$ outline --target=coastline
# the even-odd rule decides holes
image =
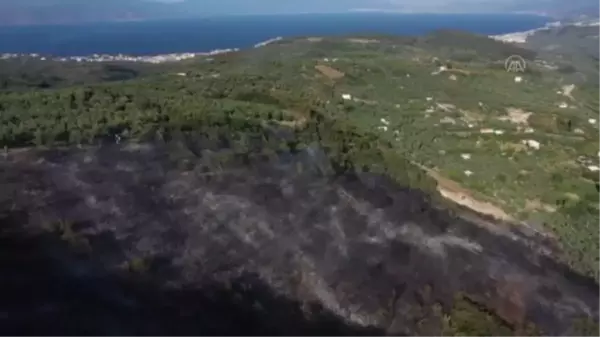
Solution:
[[[256,16],[248,15],[240,19],[231,16],[208,18],[204,20],[150,21],[132,24],[118,23],[108,23],[71,26],[39,26],[8,28],[0,33],[1,46],[0,57],[32,57],[74,62],[106,62],[115,61],[157,63],[177,61],[198,57],[233,52],[243,49],[258,48],[278,40],[277,35],[284,37],[346,35],[367,33],[397,36],[422,36],[441,29],[457,29],[483,35],[501,34],[535,28],[544,25],[549,19],[536,16],[522,18],[523,15],[505,14],[483,14],[381,13],[349,13],[338,14],[291,15],[287,16],[275,15]]]
[[[225,49],[216,49],[205,52],[196,52],[176,53],[149,55],[135,56],[124,54],[94,54],[83,56],[54,57],[50,55],[45,55],[37,53],[0,53],[0,60],[4,60],[24,57],[37,59],[41,61],[76,62],[137,62],[157,64],[171,62],[177,62],[198,57],[220,55],[239,51],[241,48],[227,48]],[[525,43],[528,37],[539,31],[547,30],[562,25],[560,21],[547,23],[547,24],[541,27],[529,30],[496,35],[488,35],[489,38],[507,43]],[[254,44],[253,48],[260,48],[283,39],[280,35]],[[581,25],[578,22],[574,25]]]
[[[548,30],[553,27],[557,27],[563,24],[559,21],[554,21],[547,24],[541,27],[529,30],[497,35],[490,35],[489,37],[495,40],[507,43],[517,43],[519,44],[526,43],[528,37],[540,31]]]
[[[25,57],[34,58],[43,61],[74,62],[139,62],[156,64],[170,62],[177,62],[198,57],[209,56],[237,52],[241,48],[228,48],[226,49],[217,49],[206,52],[198,52],[176,53],[138,56],[134,56],[123,54],[112,55],[108,54],[95,54],[84,56],[54,57],[46,55],[42,55],[37,53],[24,54],[18,53],[4,53],[0,54],[0,60]],[[255,44],[253,48],[260,48],[283,39],[283,37],[279,36]]]
[[[527,43],[527,39],[538,32],[550,30],[557,27],[576,26],[576,27],[595,26],[600,26],[600,19],[592,19],[594,20],[580,21],[570,22],[566,22],[556,21],[550,22],[539,28],[523,31],[504,34],[494,35],[490,35],[489,37],[495,40],[503,42],[508,43],[522,44]]]
[[[174,53],[136,56],[124,54],[94,54],[83,56],[69,56],[57,57],[35,53],[0,53],[0,60],[5,60],[15,58],[33,58],[42,61],[75,62],[137,62],[157,64],[171,62],[177,62],[192,59],[198,57],[204,57],[230,53],[239,51],[241,48],[226,48],[200,52],[196,52]],[[519,31],[495,35],[488,35],[489,38],[506,43],[523,44],[527,42],[527,38],[540,31],[548,30],[555,27],[572,25],[575,26],[600,26],[600,21],[597,20],[588,22],[573,22],[563,23],[560,21],[547,22],[544,26],[524,31]],[[253,44],[253,48],[260,48],[279,41],[283,39],[282,35]]]

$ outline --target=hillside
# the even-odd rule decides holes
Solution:
[[[149,65],[145,63],[123,62],[82,63],[74,61],[59,62],[38,57],[19,57],[0,60],[0,91],[7,90],[15,91],[26,89],[42,89],[91,84],[103,82],[120,81],[159,74],[169,71],[177,72],[178,68],[185,69],[185,62],[167,66],[158,64]]]
[[[528,48],[539,50],[544,56],[545,59],[553,61],[558,66],[560,71],[574,80],[586,80],[598,83],[598,77],[598,60],[600,59],[599,50],[599,28],[597,24],[579,26],[577,25],[565,25],[541,31],[531,36],[527,41]]]
[[[571,82],[561,71],[547,66],[542,53],[463,32],[441,31],[425,37],[355,36],[284,39],[259,48],[146,69],[125,81],[109,81],[81,69],[81,77],[63,64],[50,64],[65,79],[36,90],[13,80],[0,91],[0,145],[6,149],[0,159],[0,222],[4,223],[0,239],[12,249],[1,257],[16,280],[8,279],[2,287],[21,308],[5,307],[7,333],[52,331],[76,333],[163,334],[261,334],[418,334],[423,335],[596,334],[598,319],[598,86],[590,81]],[[54,311],[49,320],[37,311],[39,298],[29,296],[18,278],[33,279],[42,272],[21,265],[47,267],[46,283],[69,283],[94,305],[85,306],[66,295],[56,297],[46,285],[38,293]],[[506,73],[503,60],[517,53],[529,61],[526,74]],[[27,317],[41,317],[39,326],[31,326]],[[242,322],[234,329],[221,316]],[[95,310],[112,314],[102,323]],[[86,324],[74,325],[67,319],[73,315]],[[24,255],[21,246],[37,247]]]

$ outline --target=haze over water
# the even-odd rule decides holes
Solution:
[[[501,34],[532,29],[542,26],[550,20],[546,17],[527,15],[493,14],[406,14],[384,13],[349,13],[345,14],[318,14],[247,16],[234,16],[207,18],[191,20],[104,23],[71,26],[67,25],[4,27],[0,31],[0,53],[36,53],[63,56],[87,55],[95,53],[141,55],[190,52],[202,52],[220,49],[250,47],[259,42],[279,36],[283,37],[361,34],[420,35],[439,29],[458,29],[486,35]]]

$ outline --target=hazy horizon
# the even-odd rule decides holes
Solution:
[[[286,0],[106,0],[0,0],[0,25],[116,21],[128,21],[203,17],[227,15],[268,15],[367,12],[379,12],[443,14],[453,13],[468,14],[526,13],[550,16],[558,18],[583,14],[597,16],[599,7],[597,0],[574,0],[567,2],[556,0],[530,0],[526,1],[508,0],[335,0],[328,1],[316,0],[293,1]]]

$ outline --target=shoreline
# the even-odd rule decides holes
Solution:
[[[9,50],[0,54],[0,59],[23,57],[28,57],[67,62],[134,62],[155,63],[174,62],[199,57],[234,52],[244,49],[249,49],[253,47],[253,39],[249,38],[244,41],[233,39],[231,43],[206,45],[206,50],[202,43],[197,45],[198,49],[178,45],[177,49],[161,48],[145,48],[140,52],[134,48],[112,48],[108,47],[88,48],[80,54],[75,47],[64,53],[59,49],[31,46],[13,51]],[[538,13],[523,12],[517,13],[489,13],[483,12],[461,13],[411,12],[401,11],[391,11],[374,8],[355,8],[344,13],[348,15],[377,14],[399,15],[411,18],[415,16],[434,17],[440,16],[447,17],[460,16],[453,19],[446,19],[439,24],[432,23],[430,29],[417,29],[413,32],[409,27],[403,34],[402,29],[386,27],[367,31],[372,32],[381,31],[382,34],[401,35],[425,35],[435,30],[442,29],[450,29],[455,25],[461,29],[477,34],[485,35],[499,40],[501,36],[508,36],[522,33],[522,29],[540,29],[546,26],[550,20],[548,16]],[[508,21],[503,17],[528,16],[533,16],[546,19],[532,21],[527,24],[522,23],[518,25],[498,24],[491,26],[486,30],[482,29],[478,32],[478,26],[467,25],[463,27],[453,22],[463,17],[470,17],[489,16],[503,18],[495,21],[501,22]],[[254,48],[261,47],[282,39],[281,35],[272,39],[269,35],[273,32],[268,32],[256,37]],[[283,29],[281,33],[286,37],[303,35],[302,29],[289,31]],[[227,24],[226,18],[235,16],[234,14],[222,17],[208,17],[204,19],[218,19]],[[265,15],[269,17],[278,18],[282,15]],[[263,15],[244,15],[251,17],[260,17]],[[320,35],[329,35],[326,30]],[[143,24],[149,25],[153,22],[148,21]],[[108,25],[108,23],[98,23],[98,25]],[[223,48],[211,50],[210,47]],[[272,22],[281,22],[280,18]],[[479,21],[469,19],[475,23]],[[297,13],[293,16],[302,16]],[[353,29],[346,28],[349,32]],[[265,38],[269,38],[261,42]]]
[[[488,37],[497,41],[508,43],[520,43],[518,44],[526,43],[528,37],[540,31],[548,30],[553,27],[557,27],[563,24],[559,21],[553,21],[555,22],[550,22],[541,27],[529,30],[523,31],[513,32],[504,34],[492,35],[488,36]]]
[[[169,53],[165,54],[145,55],[140,55],[136,56],[124,54],[101,54],[97,53],[84,56],[71,56],[55,57],[51,55],[45,55],[37,53],[0,53],[0,60],[4,60],[16,58],[26,57],[38,59],[42,61],[75,62],[136,62],[156,64],[184,61],[198,57],[212,56],[240,51],[242,49],[260,48],[283,39],[282,35],[256,43],[252,47],[244,48],[237,48],[215,49],[210,51],[200,52]],[[596,20],[592,22],[575,22],[563,23],[560,21],[547,22],[544,26],[524,31],[518,31],[502,34],[492,35],[488,35],[489,38],[506,43],[511,43],[522,44],[526,43],[528,37],[540,31],[548,30],[556,27],[573,25],[575,26],[600,25],[600,21]]]
[[[206,52],[195,52],[175,53],[137,56],[122,54],[93,54],[85,56],[76,56],[54,57],[50,55],[45,55],[37,53],[0,53],[0,60],[4,60],[23,57],[35,58],[44,61],[71,62],[139,62],[157,64],[171,62],[177,62],[198,57],[212,56],[240,51],[242,48],[228,48],[226,49],[217,49]],[[283,39],[283,37],[280,36],[256,43],[252,48],[260,48]]]
[[[541,27],[529,30],[495,35],[489,35],[488,37],[495,40],[507,43],[523,44],[526,43],[528,38],[538,32],[550,30],[557,27],[561,27],[574,26],[578,27],[593,26],[600,26],[600,19],[595,19],[591,20],[570,22],[566,22],[556,21],[550,22]]]

